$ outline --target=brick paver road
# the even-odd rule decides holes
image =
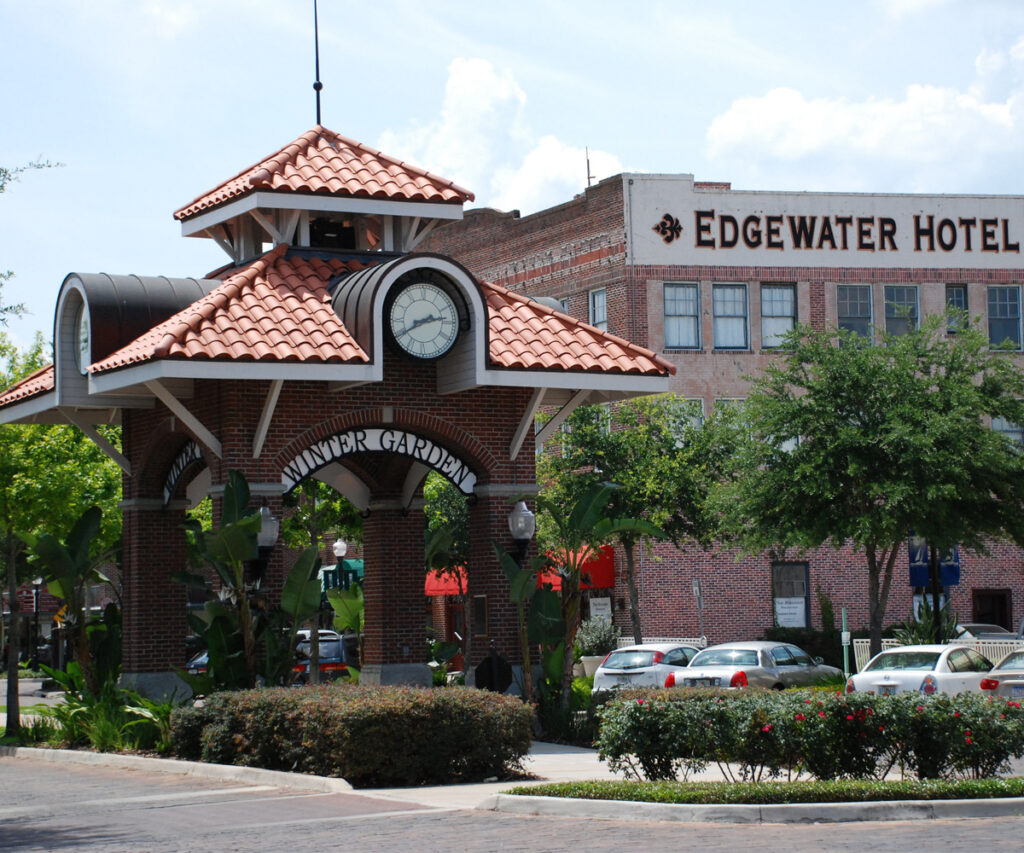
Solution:
[[[45,763],[22,758],[1,758],[0,763],[0,850],[35,851],[109,851],[113,853],[224,853],[259,850],[307,853],[341,850],[421,852],[426,851],[647,851],[677,850],[728,851],[757,847],[758,851],[794,851],[1020,851],[1022,821],[1016,818],[801,825],[729,825],[585,820],[567,817],[525,817],[470,810],[441,810],[349,794],[312,794],[143,771]]]

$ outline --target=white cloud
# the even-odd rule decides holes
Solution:
[[[386,153],[409,161],[475,192],[477,205],[529,212],[566,201],[586,186],[586,151],[549,135],[538,139],[532,134],[525,118],[527,97],[509,70],[498,71],[487,60],[459,58],[450,63],[444,98],[438,118],[403,129],[385,131],[375,144]],[[623,169],[617,158],[602,151],[590,152],[591,174],[600,179]]]
[[[525,213],[534,211],[569,200],[587,185],[587,149],[568,145],[552,136],[544,136],[527,154],[519,165],[503,165],[497,169],[493,179],[494,194],[488,204],[501,209],[518,209]],[[590,175],[596,180],[621,172],[623,167],[615,155],[593,150],[589,154]]]
[[[1004,101],[984,101],[977,93],[926,85],[910,85],[902,99],[869,99],[861,101],[824,98],[807,99],[802,93],[790,88],[775,88],[760,97],[738,99],[709,125],[706,138],[709,157],[730,167],[741,167],[749,161],[793,163],[814,158],[830,158],[847,163],[870,160],[875,167],[899,166],[904,173],[901,183],[904,187],[919,183],[915,173],[929,171],[942,163],[952,172],[969,173],[987,155],[1008,155],[1017,150],[1021,142],[1021,98],[1014,93]]]
[[[402,130],[384,132],[377,141],[378,147],[390,155],[406,159],[481,195],[490,187],[490,177],[497,165],[523,146],[527,137],[523,117],[526,95],[508,71],[499,74],[485,59],[459,59],[451,63],[440,115],[437,119]]]

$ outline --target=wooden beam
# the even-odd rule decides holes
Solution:
[[[411,251],[417,247],[439,224],[439,220],[428,220],[418,232],[407,241],[406,251]]]
[[[283,384],[283,380],[278,379],[271,382],[253,441],[253,459],[259,458],[267,435]]]
[[[517,428],[510,445],[510,461],[514,461],[517,457],[527,434],[528,430],[534,427],[536,414],[547,390],[543,388],[536,388]]]
[[[190,429],[196,437],[201,442],[219,458],[224,457],[220,441],[175,397],[163,386],[159,380],[152,380],[144,383],[147,388],[176,416]]]
[[[561,425],[564,421],[579,405],[583,404],[590,393],[590,389],[584,389],[576,392],[564,406],[536,433],[535,440],[539,449]]]
[[[274,223],[258,209],[253,209],[249,213],[255,221],[260,224],[270,237],[272,241],[275,245],[285,242]]]
[[[129,460],[104,437],[85,419],[72,409],[61,407],[59,410],[66,419],[80,430],[98,446],[101,451],[115,462],[127,475],[131,476],[131,465]]]
[[[236,256],[236,248],[231,244],[229,235],[225,226],[217,226],[206,230],[206,234],[210,236],[217,244],[223,250],[234,260],[238,260]]]

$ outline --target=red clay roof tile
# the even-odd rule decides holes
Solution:
[[[337,275],[363,268],[362,262],[284,256],[288,247],[281,245],[242,269],[225,271],[223,285],[90,368],[97,373],[155,359],[185,359],[255,361],[302,361],[312,363],[364,363],[369,360],[333,311],[326,283]]]
[[[675,366],[651,351],[634,345],[623,339],[599,330],[512,291],[485,281],[483,287],[489,310],[490,358],[496,366],[517,369],[560,369],[574,371],[597,372],[604,371],[622,374],[661,375],[675,373]]]
[[[0,393],[0,407],[4,406],[53,390],[54,386],[54,368],[52,364],[44,367],[29,375]]]
[[[377,150],[317,125],[283,148],[202,195],[175,212],[175,219],[184,220],[204,211],[257,190],[338,195],[353,197],[423,201],[461,204],[475,199],[473,194],[450,181],[390,157]]]

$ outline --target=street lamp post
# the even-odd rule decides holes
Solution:
[[[33,587],[33,613],[34,617],[33,638],[33,645],[32,652],[30,656],[30,665],[33,671],[38,671],[38,651],[40,635],[39,634],[39,599],[40,589],[43,582],[43,577],[37,577],[32,581]]]
[[[536,515],[528,509],[524,500],[518,500],[508,516],[509,531],[516,546],[514,556],[518,567],[522,571],[530,542],[536,531]],[[523,689],[525,702],[533,702],[532,665],[529,644],[524,622],[523,603],[520,599],[517,603],[518,608],[520,640],[523,676]]]

